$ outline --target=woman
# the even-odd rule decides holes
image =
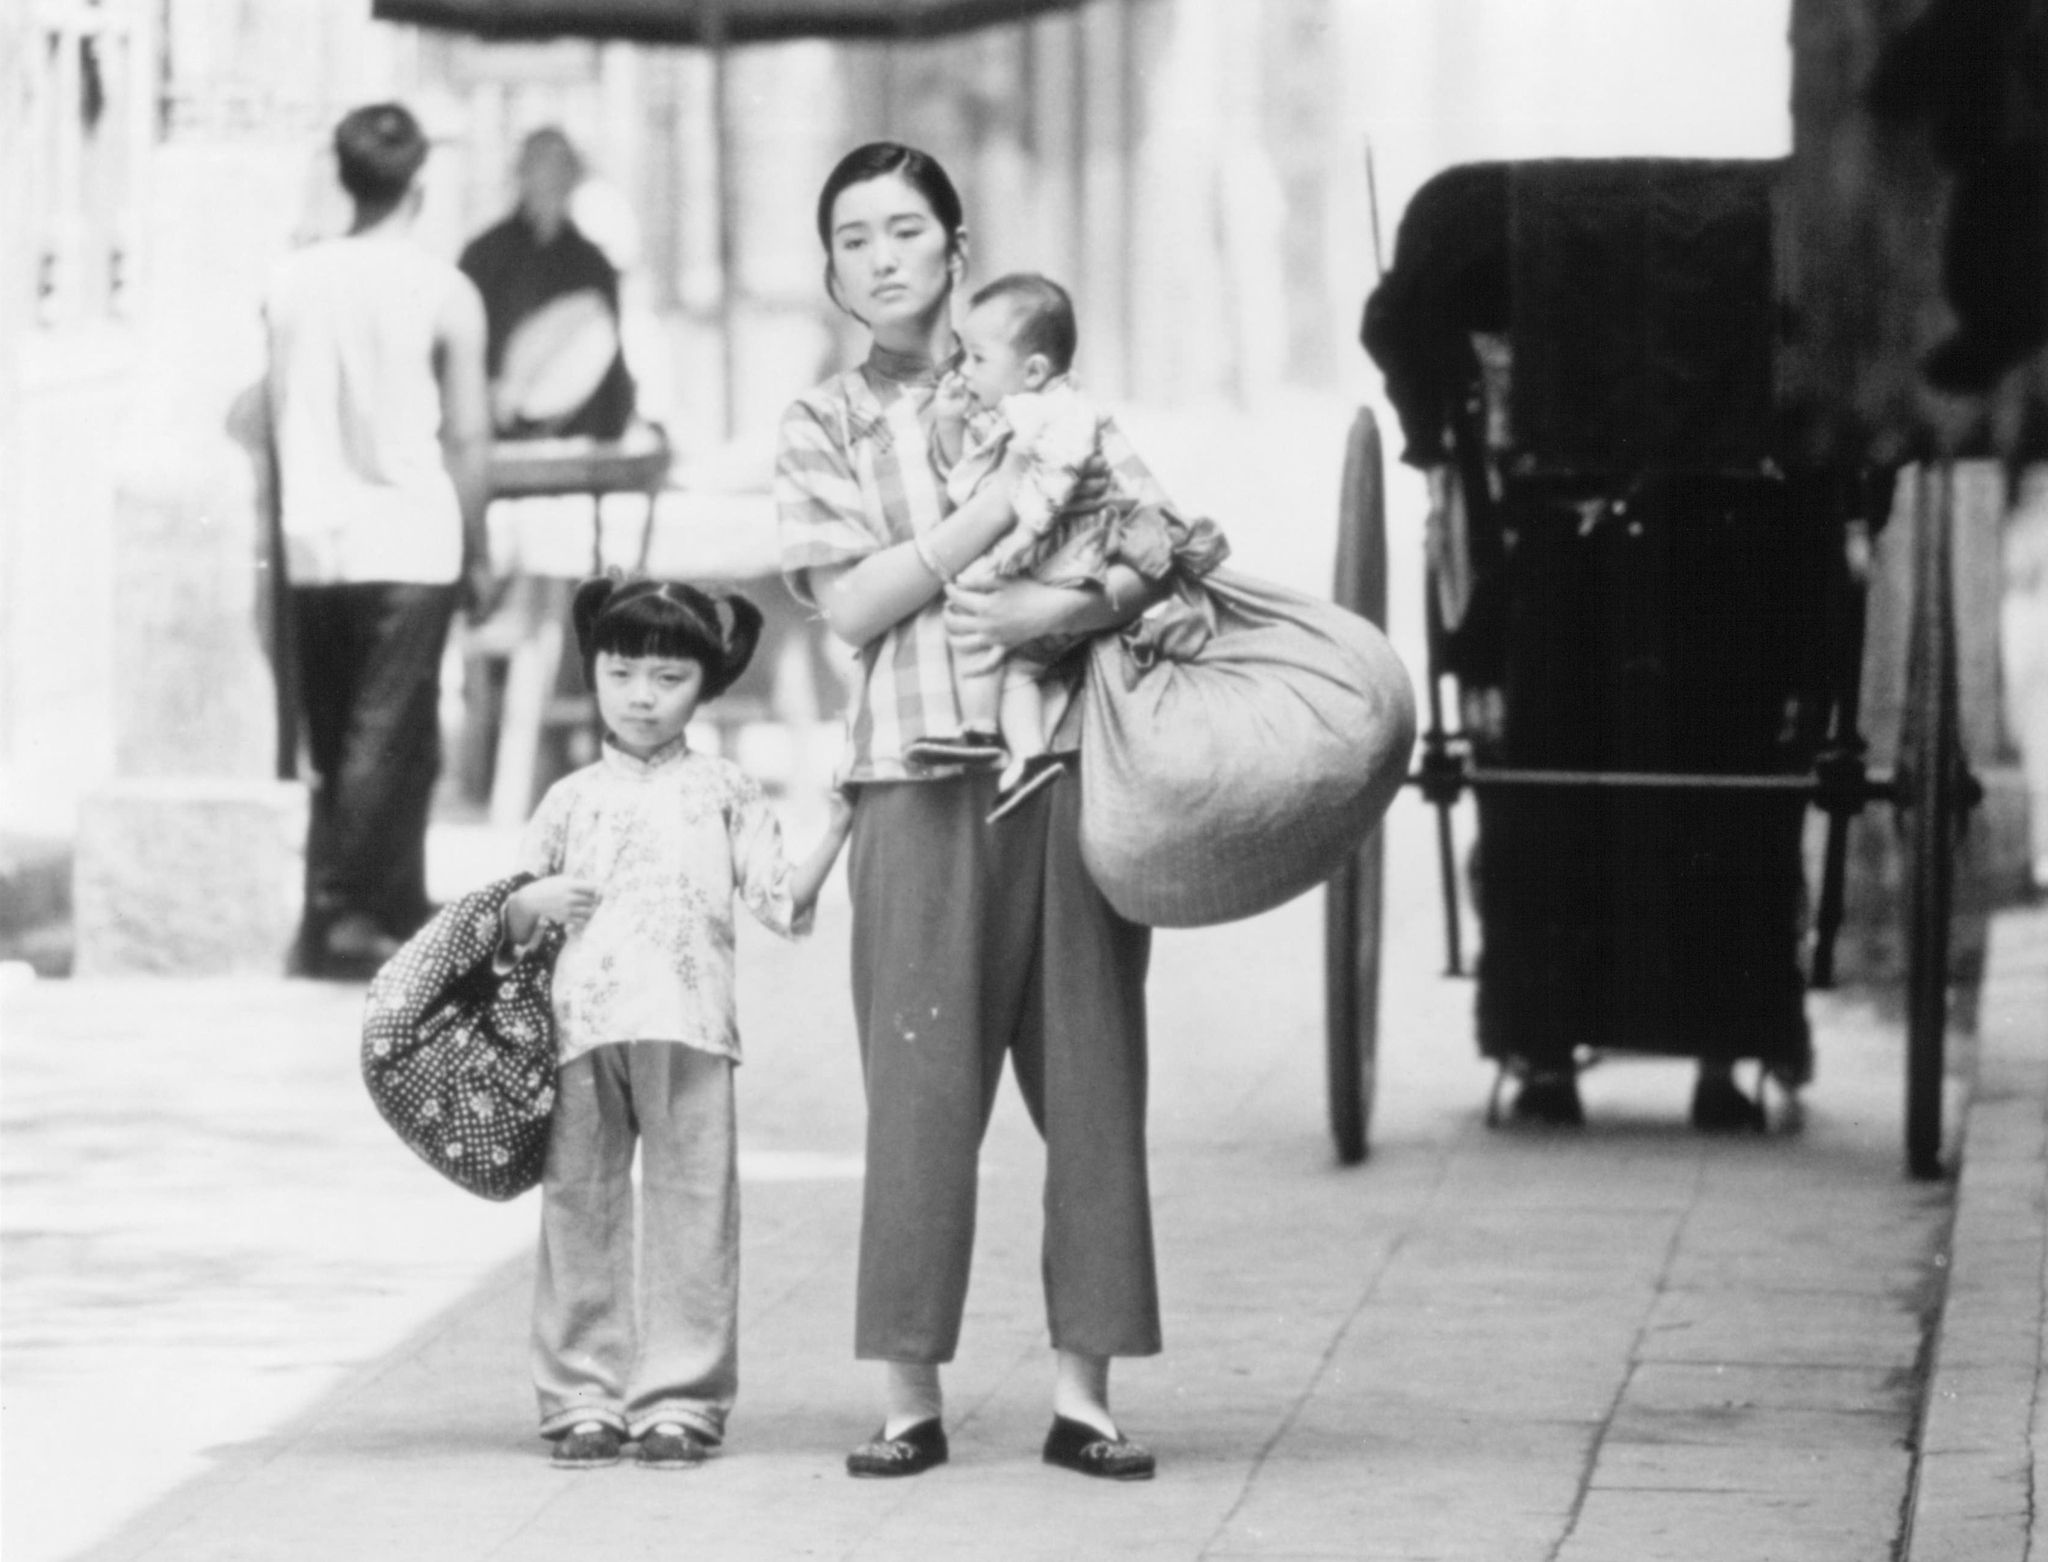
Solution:
[[[1103,591],[1064,590],[1022,580],[975,592],[948,583],[1011,526],[1018,461],[951,512],[928,457],[933,389],[956,349],[950,306],[967,258],[960,198],[929,155],[890,142],[850,152],[827,179],[816,211],[829,295],[872,333],[869,358],[795,402],[782,423],[776,478],[783,568],[793,591],[860,655],[842,774],[857,793],[849,870],[853,907],[853,994],[870,1110],[856,1320],[856,1355],[886,1363],[884,1425],[847,1459],[852,1475],[911,1476],[947,1459],[938,1369],[955,1351],[973,1241],[978,1151],[1007,1053],[1048,1151],[1043,1260],[1050,1334],[1058,1358],[1046,1461],[1108,1479],[1149,1478],[1153,1455],[1120,1433],[1107,1405],[1109,1359],[1157,1353],[1160,1342],[1144,1142],[1146,929],[1121,920],[1100,896],[1079,858],[1077,786],[1055,787],[991,826],[995,774],[910,766],[903,751],[923,734],[959,730],[957,671],[1039,637],[1108,631],[1136,617],[1156,596],[1136,572],[1117,565]],[[1156,503],[1165,498],[1112,427],[1103,456],[1130,487]]]

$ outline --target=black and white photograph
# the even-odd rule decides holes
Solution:
[[[0,1558],[20,1562],[2025,1562],[2048,1548],[2048,4],[2048,0],[0,0]]]

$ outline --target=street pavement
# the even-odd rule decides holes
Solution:
[[[2048,1476],[2048,1410],[2040,1390],[2048,1376],[2048,905],[1997,918],[1992,934],[1941,1317],[1934,1342],[1903,1558],[1908,1562],[2016,1562],[2048,1554],[2048,1516],[2036,1501]]]
[[[1894,1556],[1910,1513],[1913,1562],[2025,1554],[1971,1549],[1996,1509],[1999,1541],[2029,1540],[2043,1277],[2025,1244],[2048,1253],[2048,1037],[2027,1053],[2048,1004],[2048,922],[2038,910],[2000,918],[1982,1013],[2003,1116],[1972,1122],[1956,1257],[1970,1275],[1953,1350],[1938,1334],[1956,1184],[1914,1184],[1901,1174],[1899,1025],[1871,993],[1813,995],[1819,1065],[1800,1128],[1753,1139],[1703,1139],[1684,1126],[1691,1072],[1682,1062],[1607,1062],[1587,1075],[1585,1131],[1488,1130],[1466,981],[1444,978],[1428,816],[1408,797],[1391,814],[1381,1081],[1370,1162],[1336,1166],[1324,1126],[1320,897],[1226,929],[1160,935],[1153,970],[1153,1166],[1167,1352],[1117,1369],[1119,1418],[1161,1456],[1153,1484],[1105,1487],[1040,1463],[1052,1377],[1037,1276],[1040,1146],[1007,1087],[990,1131],[966,1339],[946,1382],[954,1462],[908,1483],[849,1481],[840,1460],[877,1421],[875,1370],[849,1359],[863,1118],[846,989],[846,904],[836,885],[807,946],[742,931],[743,1384],[726,1451],[700,1471],[556,1473],[537,1437],[524,1357],[535,1199],[492,1207],[439,1182],[379,1122],[355,1074],[360,989],[288,982],[0,983],[0,1545],[7,1562],[622,1558],[1408,1559],[1856,1561]],[[1173,491],[1226,523],[1246,567],[1305,587],[1325,581],[1346,406],[1321,400],[1248,430],[1224,414],[1128,423]],[[504,838],[437,828],[435,890],[445,895],[501,870]],[[1392,578],[1420,579],[1419,485],[1392,469]],[[1929,1362],[1945,1400],[1931,1490],[1915,1501],[1913,1451]],[[800,843],[816,824],[815,746],[800,741],[788,816]],[[1395,592],[1394,642],[1416,663],[1418,592]]]
[[[1608,1062],[1587,1075],[1585,1131],[1488,1130],[1489,1072],[1471,1046],[1470,983],[1442,976],[1427,817],[1410,798],[1391,815],[1389,969],[1372,1158],[1337,1167],[1323,1126],[1320,897],[1229,928],[1159,936],[1153,972],[1153,1160],[1167,1353],[1117,1369],[1118,1415],[1162,1460],[1151,1485],[1100,1485],[1040,1463],[1051,1385],[1036,1261],[1041,1150],[1007,1086],[988,1140],[975,1277],[961,1356],[946,1378],[954,1462],[908,1483],[849,1481],[840,1459],[876,1422],[874,1370],[848,1359],[863,1117],[845,985],[847,910],[835,892],[807,946],[742,936],[743,1385],[726,1452],[700,1471],[556,1473],[535,1436],[524,1356],[534,1198],[492,1207],[443,1185],[382,1128],[354,1076],[358,990],[298,983],[38,983],[13,986],[5,1001],[5,1553],[8,1559],[535,1559],[571,1556],[1106,1558],[1867,1559],[1891,1555],[1906,1509],[1915,1422],[1953,1190],[1901,1174],[1899,1029],[1866,994],[1813,997],[1820,1067],[1799,1131],[1716,1140],[1684,1126],[1691,1071],[1680,1062]]]

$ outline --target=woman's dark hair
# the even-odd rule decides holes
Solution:
[[[745,670],[757,645],[763,622],[759,608],[741,594],[711,594],[687,584],[640,579],[627,581],[614,575],[585,581],[573,595],[572,618],[587,680],[593,682],[595,656],[602,651],[625,657],[676,657],[697,661],[704,671],[703,700],[713,699],[727,690]]]
[[[964,211],[958,192],[941,164],[927,152],[898,143],[880,140],[857,147],[845,155],[827,177],[819,197],[816,216],[817,231],[827,255],[825,281],[828,295],[839,302],[832,260],[832,216],[837,199],[846,189],[885,176],[896,175],[922,196],[945,233],[949,251],[957,251],[964,224]]]
[[[346,192],[361,207],[373,215],[391,209],[405,194],[428,156],[428,142],[416,118],[401,103],[389,102],[360,107],[345,115],[335,129],[333,140],[339,180]]]

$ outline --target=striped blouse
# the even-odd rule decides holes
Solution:
[[[775,481],[782,571],[791,590],[806,606],[816,606],[809,579],[811,569],[848,564],[934,528],[954,508],[930,457],[930,410],[938,375],[930,364],[875,348],[865,364],[832,378],[791,405],[780,424]],[[942,595],[859,650],[860,669],[847,716],[847,748],[838,771],[842,780],[855,782],[939,778],[953,771],[907,765],[905,747],[925,734],[958,732],[961,718]],[[1170,502],[1111,418],[1103,418],[1102,451],[1117,491],[1154,505]]]

